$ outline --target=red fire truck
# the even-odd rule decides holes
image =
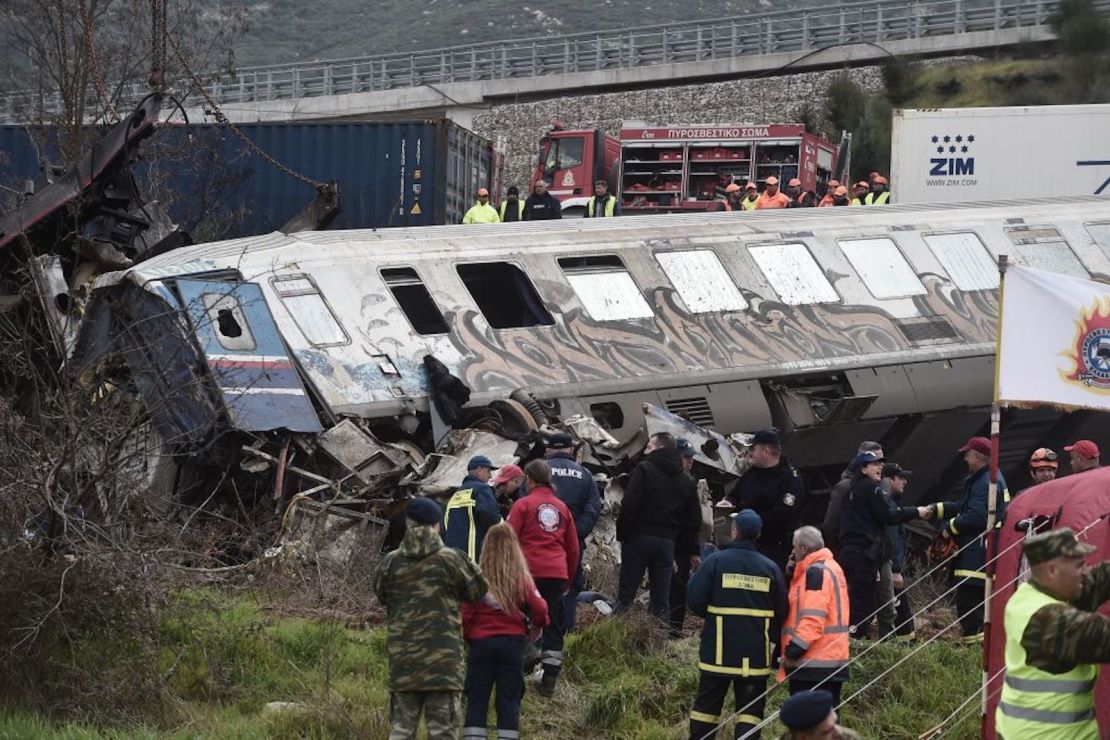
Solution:
[[[540,156],[531,182],[543,179],[549,183],[550,190],[562,203],[564,215],[582,215],[597,179],[608,181],[610,190],[618,194],[625,214],[713,210],[724,196],[724,187],[734,182],[742,187],[754,181],[762,192],[767,177],[776,176],[784,187],[791,178],[799,177],[804,188],[821,194],[837,166],[838,148],[820,136],[806,132],[803,124],[759,124],[687,125],[623,128],[618,140],[598,130],[565,130],[557,123],[540,141]]]

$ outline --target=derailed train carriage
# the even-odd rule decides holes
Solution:
[[[439,435],[424,358],[431,355],[472,392],[451,420],[457,427],[510,422],[515,412],[542,419],[591,416],[623,444],[636,443],[647,402],[721,433],[779,427],[787,454],[815,492],[830,488],[861,439],[880,440],[889,457],[918,472],[908,499],[931,498],[946,492],[964,472],[954,451],[964,439],[985,429],[993,381],[999,254],[1024,264],[1105,281],[1110,272],[1110,199],[1075,198],[962,205],[800,210],[366,231],[279,233],[178,249],[98,279],[76,338],[73,358],[83,365],[122,355],[162,440],[193,460],[224,460],[240,451],[234,431],[264,435],[254,449],[273,458],[288,433],[310,436],[348,422],[388,443],[393,453],[430,451]],[[1091,413],[1011,412],[1001,468],[1019,486],[1029,450],[1083,436],[1099,437],[1108,424]]]

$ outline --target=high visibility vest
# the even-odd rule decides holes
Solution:
[[[1099,730],[1095,714],[1094,689],[1100,672],[1096,664],[1082,664],[1065,673],[1051,673],[1027,665],[1025,650],[1020,641],[1033,614],[1046,605],[1063,603],[1026,582],[1017,588],[1005,607],[1004,624],[1006,637],[1005,654],[1006,674],[1000,700],[995,717],[997,733],[1006,740],[1099,740]]]
[[[500,204],[499,215],[501,222],[505,222],[505,217],[506,207],[509,201],[505,200]],[[517,221],[523,221],[524,206],[524,202],[518,199],[517,204],[518,208]]]
[[[603,216],[606,217],[613,217],[616,201],[616,197],[611,196],[606,199]],[[596,196],[591,196],[588,201],[587,206],[587,217],[595,217],[596,201]]]
[[[496,209],[487,203],[483,204],[479,202],[470,208],[463,217],[463,224],[488,223],[498,223],[500,218]]]
[[[472,561],[477,562],[477,526],[475,514],[476,501],[473,489],[461,489],[452,495],[448,502],[444,517],[444,531],[448,529],[452,516],[462,516],[464,511],[467,518],[468,531],[467,535],[466,554]]]
[[[852,200],[851,198],[850,206],[859,206],[863,205],[863,204],[859,198],[853,198]]]
[[[866,205],[884,205],[888,203],[890,196],[890,191],[884,191],[876,197],[874,193],[870,192],[865,196],[864,203]]]
[[[745,197],[742,201],[743,210],[747,211],[756,210],[758,202],[758,198],[755,200],[750,200]]]

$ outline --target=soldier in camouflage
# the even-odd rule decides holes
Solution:
[[[1007,602],[1004,615],[1006,676],[995,718],[998,738],[1008,740],[1099,740],[1094,694],[1100,663],[1110,662],[1110,619],[1094,612],[1110,598],[1110,561],[1088,569],[1084,561],[1097,548],[1080,542],[1071,529],[1062,528],[1028,538],[1022,548],[1032,572],[1030,580],[1020,585]]]
[[[461,701],[465,669],[460,603],[479,601],[487,591],[487,583],[477,565],[457,551],[444,546],[439,533],[443,514],[438,504],[428,498],[416,497],[408,505],[406,511],[407,531],[400,547],[383,558],[374,576],[373,589],[380,602],[387,610],[387,649],[391,698],[389,740],[415,740],[421,714],[425,717],[429,740],[454,740],[458,735],[461,718]]]

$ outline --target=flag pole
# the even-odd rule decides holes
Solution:
[[[998,259],[999,281],[999,294],[996,335],[996,347],[994,369],[994,384],[990,420],[991,452],[989,466],[989,480],[987,510],[987,526],[984,538],[984,542],[988,563],[993,549],[993,538],[997,517],[997,506],[1000,430],[1000,407],[999,398],[1001,349],[1002,343],[1002,318],[1005,276],[1008,265],[1008,255],[1000,255]],[[991,599],[993,588],[992,570],[984,565],[985,584],[984,589],[983,655],[983,668],[981,686],[981,718],[985,722],[988,708],[991,607]]]

